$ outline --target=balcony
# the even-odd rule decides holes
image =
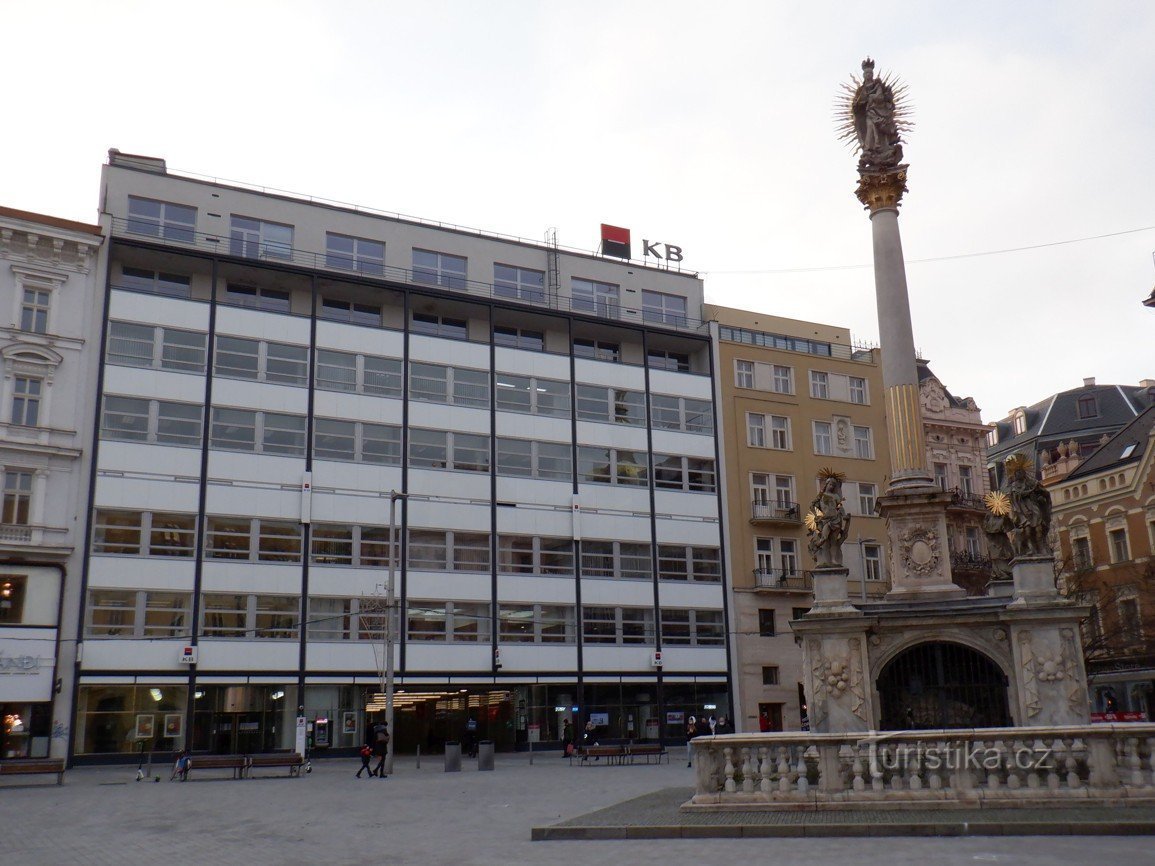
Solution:
[[[773,524],[797,526],[802,522],[800,506],[796,503],[784,500],[780,501],[768,501],[756,500],[752,503],[750,523],[768,525]]]
[[[990,575],[992,566],[990,558],[967,551],[957,551],[950,552],[950,559],[952,572],[969,572]]]
[[[813,588],[811,575],[807,572],[778,569],[754,569],[755,584],[758,589],[770,589],[788,592],[811,592]]]
[[[5,524],[0,526],[0,543],[9,544],[30,544],[32,540],[32,527],[25,525],[13,525]]]
[[[965,492],[958,488],[954,488],[947,491],[951,494],[951,500],[947,506],[948,510],[957,510],[984,513],[986,510],[982,495]]]

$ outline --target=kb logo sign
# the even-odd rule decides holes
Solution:
[[[658,242],[653,242],[643,239],[643,247],[644,257],[650,257],[650,256],[672,262],[681,262],[683,259],[683,251],[680,246]],[[664,248],[664,253],[659,251],[658,246]]]
[[[630,230],[625,228],[601,224],[601,251],[603,255],[626,259],[632,259]],[[643,258],[651,257],[669,262],[683,262],[683,249],[676,245],[643,239]]]

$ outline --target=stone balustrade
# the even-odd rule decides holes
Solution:
[[[692,742],[697,782],[695,795],[682,808],[735,809],[973,808],[996,806],[1056,804],[1065,801],[1105,806],[1155,801],[1155,724],[1134,723],[1055,727],[866,732],[846,734],[788,733],[738,734],[696,738]]]

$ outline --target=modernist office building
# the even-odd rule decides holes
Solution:
[[[398,682],[396,743],[402,751],[459,737],[470,714],[500,748],[558,739],[566,719],[579,729],[592,718],[606,737],[678,737],[689,712],[730,712],[721,512],[708,330],[699,325],[703,286],[697,275],[167,172],[164,160],[111,152],[102,180],[101,217],[108,239],[99,391],[102,399],[89,521],[73,751],[80,757],[187,744],[197,751],[250,752],[291,746],[297,706],[303,706],[319,747],[351,747],[363,738],[367,714],[378,708],[385,622],[381,600],[388,564],[389,491],[406,494],[398,509],[396,650]]]

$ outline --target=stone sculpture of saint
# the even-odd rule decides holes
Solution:
[[[1013,526],[1010,536],[1015,556],[1052,556],[1053,552],[1048,539],[1052,512],[1050,495],[1036,477],[1032,459],[1016,453],[1006,460],[1007,480],[1006,492],[1009,497]]]
[[[837,473],[825,472],[821,475],[823,487],[810,504],[805,518],[808,535],[808,549],[818,568],[829,567],[840,567],[842,563],[842,545],[848,536],[850,516],[846,509],[841,491],[843,478]]]
[[[991,579],[996,580],[1012,580],[1011,561],[1014,555],[1009,536],[1014,525],[1010,515],[988,511],[984,517],[982,527],[987,539],[987,547],[991,562]]]
[[[874,62],[869,58],[862,63],[863,79],[854,94],[851,101],[854,129],[861,151],[859,171],[884,171],[896,168],[902,162],[903,152],[899,131],[896,121],[896,107],[893,89],[886,81],[874,77]]]

